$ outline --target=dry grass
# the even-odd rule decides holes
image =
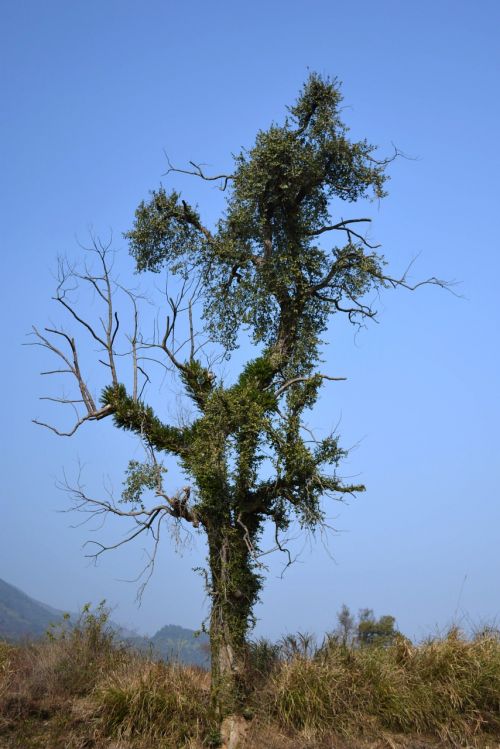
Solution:
[[[390,647],[344,647],[331,637],[319,649],[307,638],[289,640],[280,647],[261,641],[251,649],[249,668],[252,684],[250,703],[253,719],[246,743],[247,749],[355,749],[386,746],[420,749],[445,746],[500,747],[500,640],[494,632],[468,639],[454,629],[446,636],[415,646],[400,636]],[[103,611],[86,611],[75,630],[59,630],[44,642],[16,647],[0,643],[0,748],[5,749],[199,749],[218,746],[217,727],[210,708],[208,674],[198,669],[152,662],[114,643]]]
[[[208,746],[218,736],[210,708],[208,674],[199,669],[172,664],[144,662],[143,658],[135,657],[130,662],[107,677],[94,693],[100,719],[100,728],[103,733],[121,740],[134,740],[150,741],[149,746],[183,747],[203,743]]]
[[[487,736],[500,740],[500,640],[496,634],[488,634],[469,641],[454,628],[446,637],[429,641],[417,647],[401,636],[389,648],[345,648],[331,643],[319,649],[310,658],[297,654],[275,668],[266,685],[267,722],[319,739],[331,732],[333,725],[338,734],[346,738],[363,735],[380,738],[389,733],[437,738],[442,744],[473,746]]]

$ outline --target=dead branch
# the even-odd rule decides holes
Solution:
[[[320,300],[332,304],[336,311],[342,312],[348,315],[350,322],[359,322],[356,318],[376,318],[376,311],[371,306],[362,302],[344,290],[333,289],[332,285],[336,275],[346,269],[346,265],[351,259],[350,255],[346,257],[336,258],[332,264],[327,274],[319,281],[309,287],[308,293]],[[400,287],[412,291],[427,285],[437,286],[447,290],[457,296],[452,288],[453,284],[433,276],[413,284],[407,282],[408,274],[414,262],[414,258],[400,278],[387,275],[380,272],[375,272],[371,274],[374,284],[396,288]],[[341,302],[343,295],[353,306],[344,306]],[[352,262],[359,262],[358,256],[353,253]],[[335,296],[328,295],[328,291],[335,291]],[[351,244],[350,235],[352,231],[348,229],[350,245]]]
[[[193,167],[193,170],[182,169],[173,166],[167,154],[164,152],[169,168],[164,174],[165,176],[171,173],[179,173],[198,177],[205,181],[214,181],[223,180],[223,185],[219,188],[221,191],[225,191],[230,180],[234,179],[234,175],[229,174],[207,175],[203,172],[201,164],[197,164],[193,161],[189,160],[189,164]]]
[[[141,396],[145,385],[149,378],[144,368],[140,366],[138,354],[138,311],[137,302],[138,296],[116,283],[111,277],[112,263],[109,263],[110,245],[102,243],[92,236],[92,247],[85,248],[98,257],[99,269],[93,272],[85,262],[83,271],[61,259],[58,268],[58,284],[56,294],[53,299],[62,306],[69,315],[99,346],[105,357],[97,360],[109,370],[111,385],[117,386],[119,382],[115,360],[118,355],[115,348],[120,324],[119,318],[114,306],[114,295],[117,289],[126,294],[131,302],[133,310],[133,326],[132,333],[125,336],[131,345],[132,371],[133,381],[133,399],[138,400]],[[82,372],[77,345],[75,338],[63,329],[46,327],[42,333],[37,327],[33,326],[33,334],[37,340],[26,345],[37,345],[48,350],[63,363],[63,367],[46,370],[41,374],[70,374],[77,385],[81,398],[44,396],[41,400],[47,400],[73,406],[77,417],[71,429],[63,430],[41,420],[33,419],[34,423],[47,428],[59,436],[72,436],[86,421],[98,421],[112,414],[114,409],[109,405],[101,408],[97,406]],[[104,307],[104,314],[99,317],[102,332],[91,322],[83,317],[70,297],[71,293],[78,290],[82,285],[90,287]],[[85,413],[79,413],[75,406],[79,403],[83,404]],[[63,346],[55,345],[54,336],[62,340]],[[144,381],[139,393],[139,375],[143,376]]]
[[[298,376],[293,378],[289,380],[283,384],[275,391],[274,395],[278,397],[290,387],[295,384],[301,382],[310,382],[315,380],[319,378],[324,379],[330,381],[344,381],[348,379],[345,377],[334,377],[324,374],[318,373],[312,376]]]
[[[162,488],[155,491],[155,495],[165,501],[150,508],[142,506],[137,509],[126,510],[119,507],[113,499],[98,499],[87,494],[79,476],[76,484],[71,484],[63,472],[63,481],[59,481],[57,486],[69,495],[75,510],[90,515],[84,522],[101,517],[113,516],[132,519],[134,525],[121,540],[111,544],[106,544],[96,541],[89,541],[85,544],[93,544],[99,547],[97,553],[88,556],[96,558],[106,551],[118,548],[132,541],[143,533],[150,533],[154,536],[161,521],[168,517],[178,520],[185,520],[196,528],[200,525],[194,513],[188,506],[188,502],[190,491],[189,487],[184,487],[171,497]]]
[[[59,268],[59,281],[55,301],[61,303],[74,319],[89,332],[92,337],[100,344],[106,353],[108,365],[111,373],[113,385],[117,385],[118,381],[114,357],[114,344],[119,327],[119,318],[113,306],[113,300],[112,283],[110,275],[111,268],[107,261],[107,257],[110,252],[110,243],[104,245],[96,238],[92,236],[92,246],[90,250],[98,256],[102,271],[102,275],[90,274],[86,265],[84,274],[79,274],[73,267],[69,267],[61,262]],[[68,279],[74,279],[77,283],[82,280],[88,282],[97,292],[105,305],[106,320],[99,318],[103,329],[104,337],[99,336],[93,326],[79,315],[72,304],[67,301],[67,291],[66,286]]]
[[[377,159],[372,156],[367,155],[367,160],[375,165],[384,167],[387,166],[393,162],[398,158],[403,158],[407,160],[416,160],[415,157],[412,157],[406,154],[402,151],[392,142],[393,151],[394,151],[392,155],[381,159]]]
[[[287,561],[282,570],[280,577],[283,578],[283,576],[288,567],[292,565],[294,561],[292,558],[290,550],[282,544],[279,538],[279,530],[278,525],[275,521],[274,535],[275,543],[276,545],[272,551],[278,550],[279,551],[287,556]]]
[[[255,563],[257,567],[264,569],[268,569],[266,565],[261,561],[262,557],[267,556],[277,551],[279,551],[287,555],[288,560],[283,569],[281,575],[282,577],[286,570],[294,561],[292,558],[290,551],[279,539],[279,532],[277,524],[275,522],[275,546],[268,549],[262,550],[256,548],[251,539],[249,529],[242,520],[243,513],[240,512],[236,519],[237,524],[243,529],[244,534],[243,538],[248,551]]]
[[[414,291],[422,286],[431,285],[437,286],[446,290],[456,296],[461,296],[452,290],[452,283],[443,280],[436,277],[432,277],[413,284],[408,283],[406,279],[406,272],[400,279],[387,276],[382,276],[382,280],[394,288],[401,287],[411,291]]]
[[[369,249],[377,249],[381,246],[380,244],[374,245],[370,244],[363,235],[356,232],[350,227],[354,223],[364,223],[366,222],[371,223],[371,218],[359,218],[357,219],[343,220],[337,224],[325,226],[313,231],[307,232],[307,236],[318,236],[324,233],[337,230],[338,231],[345,231],[348,235],[350,241],[351,235],[356,237],[360,241]]]
[[[110,406],[106,406],[90,414],[85,416],[77,420],[71,430],[67,432],[60,431],[54,426],[34,418],[32,422],[43,427],[47,428],[59,436],[66,436],[68,437],[73,436],[81,425],[88,421],[97,421],[107,417],[113,413],[113,408]]]
[[[152,340],[148,341],[141,338],[137,347],[137,351],[150,351],[154,349],[159,349],[165,353],[170,364],[181,373],[187,373],[189,364],[193,362],[196,356],[203,347],[205,343],[197,343],[193,315],[193,310],[200,297],[200,280],[196,278],[195,282],[185,280],[175,299],[165,291],[169,312],[165,319],[165,326],[163,332],[159,333],[159,321],[155,325],[155,331]],[[187,315],[187,324],[188,330],[187,335],[179,340],[177,334],[177,325],[183,313]],[[189,350],[187,361],[181,361],[179,355],[186,346]],[[147,356],[140,356],[139,359],[150,359],[165,367],[163,361]]]
[[[68,342],[72,355],[72,360],[60,349],[56,346],[33,325],[33,333],[39,340],[31,345],[39,345],[47,349],[63,360],[67,365],[69,369],[51,370],[41,373],[43,374],[66,373],[72,374],[76,380],[82,397],[78,399],[58,398],[43,395],[42,399],[72,405],[79,402],[85,405],[87,412],[83,417],[77,416],[77,420],[72,429],[68,431],[61,431],[51,425],[33,418],[34,423],[47,428],[60,436],[72,436],[82,424],[88,421],[96,421],[104,418],[112,413],[112,408],[108,406],[97,408],[90,392],[83,378],[79,363],[77,351],[74,339],[62,331],[46,328],[46,332],[61,336]]]

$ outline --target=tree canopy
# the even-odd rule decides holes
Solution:
[[[249,331],[255,343],[263,343],[278,356],[301,368],[310,369],[316,361],[320,337],[332,312],[346,311],[353,319],[371,313],[359,300],[372,288],[389,282],[383,275],[383,260],[356,229],[370,219],[333,220],[331,214],[333,199],[352,202],[365,197],[383,198],[386,179],[385,168],[389,160],[375,160],[373,147],[365,141],[349,142],[347,129],[340,119],[341,96],[338,83],[311,74],[294,106],[290,107],[284,123],[259,132],[253,147],[236,155],[233,174],[218,176],[228,193],[225,213],[212,231],[203,224],[197,208],[189,205],[176,190],[169,193],[162,187],[138,207],[134,227],[127,235],[139,271],[167,269],[183,276],[198,273],[203,285],[204,316],[213,338],[231,350],[242,327]],[[344,240],[326,249],[321,246],[321,235],[336,233]],[[209,180],[200,168],[195,165],[192,173]]]

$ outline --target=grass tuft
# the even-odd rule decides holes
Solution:
[[[165,746],[180,747],[188,746],[194,741],[202,741],[215,729],[210,708],[208,673],[192,667],[183,667],[177,664],[147,663],[138,658],[107,678],[96,691],[94,695],[100,718],[100,726],[104,734],[120,739],[148,738],[151,742],[163,741]]]

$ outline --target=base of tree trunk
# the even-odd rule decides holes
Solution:
[[[222,744],[221,749],[241,749],[244,739],[249,727],[249,723],[242,715],[230,715],[225,717],[221,726],[221,734]]]

